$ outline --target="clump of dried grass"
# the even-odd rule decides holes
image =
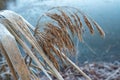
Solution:
[[[2,51],[3,54],[6,58],[9,66],[15,79],[18,79],[17,75],[14,73],[17,72],[21,79],[26,80],[33,79],[38,80],[38,78],[35,72],[36,69],[39,70],[43,71],[46,76],[51,80],[52,80],[51,76],[49,74],[53,75],[54,76],[58,79],[60,80],[64,80],[62,76],[59,72],[61,67],[71,65],[81,74],[86,78],[86,79],[91,80],[89,76],[88,76],[74,63],[66,56],[70,53],[72,54],[76,52],[75,50],[74,43],[72,39],[73,36],[77,36],[80,41],[84,40],[83,39],[82,36],[84,32],[84,24],[86,24],[86,25],[90,31],[91,34],[94,34],[94,29],[93,25],[95,26],[102,37],[105,36],[104,32],[102,29],[95,21],[88,17],[80,11],[75,8],[63,7],[60,8],[58,7],[50,10],[42,16],[39,20],[36,28],[35,28],[31,25],[23,18],[19,15],[11,11],[6,11],[0,12],[0,23],[3,25],[0,25],[4,28],[3,32],[1,29],[0,32],[0,48],[3,52]],[[25,53],[26,53],[25,62],[23,60],[20,52],[18,47],[15,46],[17,46],[16,43],[20,45]],[[11,48],[10,45],[6,45],[3,40],[4,36],[5,36],[7,35],[4,40],[7,42],[5,43],[9,43],[9,39],[13,45],[14,48]],[[16,52],[13,52],[12,54],[11,49],[16,50],[19,55],[19,56],[14,53]],[[46,20],[46,22],[42,23],[43,18],[47,19]],[[26,42],[27,42],[32,46],[30,47],[28,46]],[[15,64],[16,60],[20,64]],[[20,67],[21,65],[25,67],[24,69],[22,66],[20,70]],[[25,71],[23,74],[22,70],[26,70]],[[4,32],[10,34],[3,34]],[[29,55],[30,59],[28,59],[28,57]],[[15,57],[16,57],[16,59],[12,58]],[[12,34],[13,36],[13,37],[11,36]],[[53,11],[55,10],[56,12]],[[62,62],[62,66],[61,64]]]
[[[37,27],[34,32],[36,33],[34,34],[43,50],[53,63],[57,70],[58,68],[59,70],[59,61],[67,62],[61,53],[64,53],[67,57],[66,53],[75,53],[75,49],[74,44],[72,38],[73,36],[77,36],[80,41],[84,40],[83,39],[82,36],[84,32],[84,28],[83,25],[86,24],[91,34],[94,34],[94,25],[98,31],[103,38],[105,35],[104,31],[102,29],[95,21],[88,17],[80,11],[77,9],[70,7],[72,8],[66,7],[55,7],[57,8],[53,8],[46,13],[40,18],[38,22]],[[46,20],[45,22],[41,22],[44,17]],[[74,11],[76,12],[71,12]],[[42,27],[42,32],[41,30]]]
[[[71,34],[70,34],[71,32],[73,36],[77,35],[77,36],[81,42],[82,40],[82,36],[84,32],[83,21],[82,23],[81,18],[83,18],[84,22],[90,31],[91,34],[94,34],[94,30],[93,23],[94,25],[97,29],[99,31],[100,35],[104,37],[105,35],[104,31],[102,29],[96,22],[89,18],[84,14],[83,13],[81,17],[79,16],[81,13],[81,12],[77,10],[77,12],[73,12],[72,14],[73,7],[72,10],[68,8],[66,8],[70,10],[68,12],[65,7],[61,7],[63,8],[54,8],[52,9],[57,9],[57,14],[56,12],[54,13],[48,12],[44,15],[46,15],[45,17],[47,21],[47,18],[51,18],[51,23],[46,21],[47,22],[43,23],[44,25],[43,30],[45,31],[41,32],[41,27],[43,26],[39,26],[42,24],[36,24],[38,25],[35,31],[35,36],[39,42],[42,48],[43,48],[45,53],[46,53],[46,55],[50,56],[52,52],[56,54],[57,54],[58,57],[61,58],[61,54],[60,52],[69,51],[69,53],[74,52],[75,52],[75,49],[74,44],[72,40]],[[44,49],[43,45],[44,46],[48,49]],[[44,34],[42,37],[41,34]],[[43,18],[39,19],[42,20],[42,19]],[[56,59],[55,62],[56,64]]]

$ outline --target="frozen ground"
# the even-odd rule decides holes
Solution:
[[[87,63],[85,64],[80,66],[81,69],[90,77],[91,77],[92,80],[120,80],[120,62],[116,61],[113,63],[107,63],[103,62],[95,63],[97,62]],[[64,79],[67,80],[86,80],[83,76],[78,73],[73,67],[70,66],[64,69],[62,69],[62,72],[60,72]],[[13,77],[10,76],[12,75],[6,74],[8,72],[9,72],[9,70],[7,66],[5,70],[7,70],[6,72],[6,73],[5,73],[4,73],[0,71],[1,76],[0,74],[0,80],[6,80],[10,79],[8,80],[13,80]],[[36,71],[39,72],[35,74],[38,75],[40,78],[40,80],[50,80],[45,76],[40,75],[40,73],[39,73],[40,71]],[[54,76],[53,79],[53,80],[57,80]],[[0,67],[0,70],[2,69],[1,65]]]

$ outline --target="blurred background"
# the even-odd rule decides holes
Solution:
[[[103,39],[102,40],[96,30],[96,34],[92,36],[88,33],[90,32],[86,30],[84,35],[84,39],[85,43],[82,43],[80,42],[76,39],[74,39],[74,42],[77,50],[77,54],[73,57],[70,58],[74,60],[73,61],[82,63],[97,62],[97,61],[101,62],[101,61],[105,62],[109,62],[120,61],[120,0],[0,0],[0,10],[8,9],[16,12],[23,16],[24,18],[34,26],[36,26],[38,20],[40,16],[46,12],[46,11],[52,7],[59,6],[70,6],[75,7],[81,10],[86,14],[96,21],[101,25],[106,34],[106,37]]]

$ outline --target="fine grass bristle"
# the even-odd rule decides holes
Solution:
[[[44,52],[53,63],[57,70],[58,69],[59,71],[59,65],[57,61],[52,52],[52,49],[55,47],[52,46],[52,42],[50,41],[48,36],[43,33],[41,33],[40,36],[39,41],[38,41],[40,45]],[[56,54],[57,54],[57,53],[56,52]],[[60,56],[59,55],[59,57],[60,57]]]
[[[55,38],[53,42],[54,42],[54,45],[58,45],[57,46],[60,50],[61,52],[62,48],[63,50],[65,46],[66,47],[70,50],[72,49],[74,45],[73,44],[69,36],[69,34],[67,34],[67,32],[63,30],[60,28],[59,28],[56,26],[50,23],[47,24],[48,28],[46,29],[48,33],[49,30],[49,35],[52,34],[50,35],[55,37],[53,38]]]
[[[57,70],[59,70],[59,65],[54,55],[53,56],[53,52],[52,54],[50,50],[52,48],[48,48],[52,46],[50,44],[44,45],[47,43],[43,44],[42,48],[45,53],[48,57],[53,63]]]
[[[74,26],[70,17],[67,13],[64,13],[66,12],[60,9],[59,11],[60,11],[62,15],[61,15],[64,19],[66,23],[66,27],[72,32],[73,35],[75,32]]]
[[[56,14],[51,14],[50,13],[46,14],[46,15],[58,22],[59,27],[64,28],[65,28],[66,24],[61,15],[54,13]]]
[[[92,25],[88,18],[86,17],[88,16],[83,15],[84,21],[89,29],[91,34],[94,34],[94,30]]]
[[[77,36],[80,41],[82,41],[82,24],[80,20],[80,19],[76,13],[72,14],[74,15],[71,15],[73,18],[75,24],[74,28],[76,32]]]
[[[99,32],[101,36],[101,37],[105,37],[105,34],[102,28],[94,21],[93,22],[95,26]]]
[[[76,12],[75,14],[76,18],[78,19],[79,23],[80,26],[78,27],[82,28],[82,26],[83,28],[82,23],[78,14]]]

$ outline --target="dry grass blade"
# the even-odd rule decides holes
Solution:
[[[20,55],[19,54],[22,54],[20,52],[17,51],[17,46],[14,47],[13,45],[15,45],[13,42],[10,42],[10,37],[6,38],[9,41],[9,43],[12,43],[10,45],[8,45],[8,43],[7,43],[7,46],[10,46],[12,44],[12,47],[14,48],[9,50],[9,47],[7,49],[6,44],[3,44],[3,46],[7,50],[7,54],[10,54],[9,56],[12,63],[14,66],[19,76],[20,76],[21,79],[30,80],[30,74],[29,71],[27,67],[25,64],[24,60],[22,59],[22,56]],[[13,53],[13,51],[14,51],[14,54],[11,54],[11,52]],[[22,67],[20,65],[22,65]],[[6,41],[6,42],[8,42]],[[13,49],[15,49],[13,50]],[[11,52],[10,51],[11,50]],[[11,57],[11,56],[13,56]],[[5,40],[4,41],[5,41]],[[15,50],[15,51],[14,50]],[[19,53],[19,54],[18,53]],[[16,54],[16,55],[15,55]],[[14,55],[14,56],[13,55]]]
[[[81,75],[82,75],[88,80],[93,80],[83,72],[79,67],[66,56],[65,57],[64,53],[61,53],[64,59],[74,67],[75,67],[75,69],[79,70],[77,71],[81,73]]]
[[[30,75],[29,70],[28,70],[26,65],[25,64],[23,60],[20,52],[18,48],[15,40],[13,36],[9,33],[5,27],[6,26],[1,25],[0,27],[2,28],[2,32],[0,29],[0,40],[3,47],[7,54],[7,55],[9,58],[13,66],[17,72],[20,78],[24,80],[30,80]],[[12,47],[8,47],[11,46],[12,45]],[[14,76],[16,75],[14,74],[13,74]],[[23,66],[20,66],[21,65]]]
[[[2,45],[0,41],[0,48],[1,52],[5,57],[7,61],[9,67],[14,78],[16,80],[18,79],[17,76],[16,72],[9,58]]]

